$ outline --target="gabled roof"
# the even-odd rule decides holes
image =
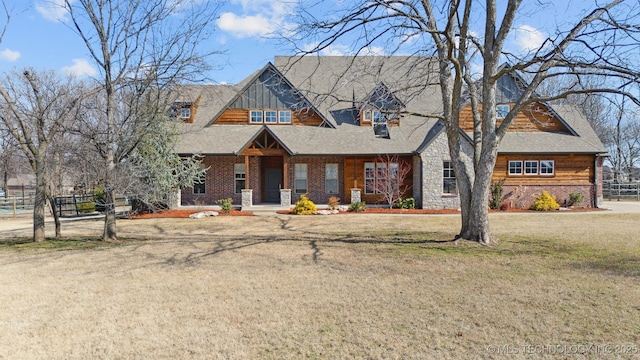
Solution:
[[[319,112],[315,107],[304,95],[299,93],[293,84],[270,62],[261,70],[256,72],[247,80],[243,82],[244,85],[228,103],[218,111],[216,115],[210,120],[207,126],[214,124],[217,118],[219,118],[225,110],[229,109],[233,104],[241,99],[245,96],[251,87],[262,81],[266,74],[269,80],[272,84],[265,85],[266,90],[272,92],[281,91],[275,96],[282,96],[285,91],[288,97],[297,99],[294,101],[284,101],[283,106],[289,108],[296,110],[311,109],[319,115],[327,125],[332,126],[323,113]],[[263,104],[252,104],[254,108],[268,108],[274,106],[266,106]],[[286,87],[284,91],[275,87]],[[276,78],[274,83],[273,77]]]
[[[333,113],[345,114],[345,110],[354,108],[354,100],[364,99],[383,83],[387,90],[406,106],[407,110],[412,113],[430,115],[442,113],[442,100],[437,82],[439,78],[437,64],[437,60],[432,57],[410,56],[317,56],[291,57],[277,56],[274,63],[299,91],[316,106],[319,111],[327,116],[332,123],[337,126],[339,120],[329,115]]]
[[[574,107],[566,105],[554,105],[552,109],[566,126],[574,132],[569,134],[546,132],[507,132],[500,144],[498,149],[499,153],[578,153],[599,154],[606,153],[606,149],[589,123],[581,112]]]
[[[374,106],[380,109],[390,109],[397,110],[401,109],[405,107],[404,103],[383,83],[385,82],[380,82],[364,99],[361,106],[369,104]]]
[[[188,88],[184,96],[193,99],[203,96],[194,124],[183,125],[185,132],[178,144],[178,153],[198,153],[216,155],[238,155],[261,134],[268,132],[290,155],[341,155],[414,154],[424,151],[444,129],[440,121],[413,114],[440,114],[442,109],[442,103],[436,67],[432,58],[421,57],[276,57],[275,66],[271,62],[236,86],[222,85]],[[307,102],[331,127],[287,125],[216,125],[214,120],[267,72],[278,77],[278,83]],[[604,153],[605,149],[584,117],[575,109],[565,106],[554,106],[549,109],[572,134],[525,132],[518,133],[507,132],[499,148],[500,153]],[[401,125],[389,128],[390,138],[376,138],[371,127],[358,125],[355,99],[364,99],[382,90],[394,96],[396,100],[406,106],[407,115],[403,117]],[[434,72],[433,83],[429,82],[430,71]],[[428,74],[422,77],[410,76],[415,73]]]

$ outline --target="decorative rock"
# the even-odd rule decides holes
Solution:
[[[338,214],[339,212],[338,210],[334,210],[322,209],[324,210],[319,210],[314,213],[317,215],[327,215]]]
[[[196,219],[200,219],[206,217],[214,216],[218,216],[219,214],[218,212],[214,211],[203,211],[205,212],[200,212],[189,215],[189,218]]]

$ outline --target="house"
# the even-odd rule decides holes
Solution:
[[[418,207],[434,209],[459,208],[459,201],[443,123],[435,117],[424,116],[440,113],[442,105],[436,63],[430,57],[279,57],[236,85],[183,86],[173,106],[175,117],[180,121],[183,132],[177,150],[181,155],[200,153],[207,171],[205,180],[181,191],[181,205],[210,205],[223,198],[231,198],[243,207],[261,203],[273,203],[288,206],[304,194],[317,203],[327,203],[330,197],[337,196],[345,203],[362,200],[369,204],[382,202],[379,185],[383,176],[396,176],[401,168],[407,170],[401,188],[408,190],[404,197],[413,197]],[[574,190],[583,192],[587,203],[595,207],[602,190],[599,186],[604,149],[584,117],[572,109],[536,104],[519,117],[501,146],[494,179],[504,178],[509,200],[525,207],[532,196],[544,189],[558,194],[560,200]],[[513,102],[513,95],[505,91],[499,102],[504,108]],[[466,108],[461,115],[461,129],[467,132],[469,121]],[[471,161],[471,141],[465,142],[464,161]],[[505,89],[517,90],[515,79],[505,81]],[[544,118],[534,112],[537,108],[544,109]]]

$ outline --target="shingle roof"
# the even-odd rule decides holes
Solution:
[[[498,149],[499,153],[605,153],[606,150],[596,134],[582,113],[573,107],[564,105],[555,105],[551,107],[578,136],[569,134],[546,132],[508,132],[504,137]]]
[[[253,138],[266,129],[293,154],[306,155],[372,155],[388,153],[410,154],[422,151],[442,129],[441,123],[433,119],[412,115],[403,115],[399,126],[390,127],[390,139],[374,137],[373,127],[357,125],[354,108],[379,84],[385,84],[406,106],[407,111],[414,114],[439,114],[443,106],[432,57],[310,57],[276,57],[274,64],[295,88],[301,92],[335,128],[312,127],[308,126],[206,125],[263,69],[259,70],[237,85],[219,85],[187,87],[182,97],[194,101],[200,95],[202,99],[196,113],[194,124],[183,124],[182,129],[184,133],[178,144],[178,153],[226,154],[231,155],[239,154]],[[582,114],[569,106],[553,106],[554,110],[578,136],[556,133],[508,132],[499,146],[500,153],[605,153],[604,147]]]

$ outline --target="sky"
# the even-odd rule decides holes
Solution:
[[[54,5],[64,0],[4,0],[11,16],[0,46],[0,72],[29,67],[59,71],[65,74],[80,76],[92,76],[98,74],[91,62],[86,49],[78,36],[69,27],[68,16]],[[284,47],[282,40],[269,36],[273,31],[291,26],[290,20],[297,10],[292,1],[274,0],[228,0],[224,4],[215,23],[210,25],[216,28],[212,38],[201,45],[225,51],[225,56],[212,59],[219,69],[209,74],[214,83],[236,83],[263,67],[277,55],[293,55],[292,49]],[[522,52],[537,48],[549,34],[545,29],[557,25],[554,21],[572,9],[572,0],[566,0],[560,8],[550,5],[553,9],[539,7],[534,11],[529,9],[531,16],[524,16],[522,21],[516,23],[507,46],[514,51]],[[350,44],[343,41],[323,51],[320,55],[350,55]],[[323,3],[324,11],[338,10],[353,3],[348,0],[328,0]],[[370,54],[383,54],[384,50],[380,48],[370,48]],[[6,24],[6,18],[0,17],[0,25]],[[297,45],[302,48],[310,47],[310,43]]]

